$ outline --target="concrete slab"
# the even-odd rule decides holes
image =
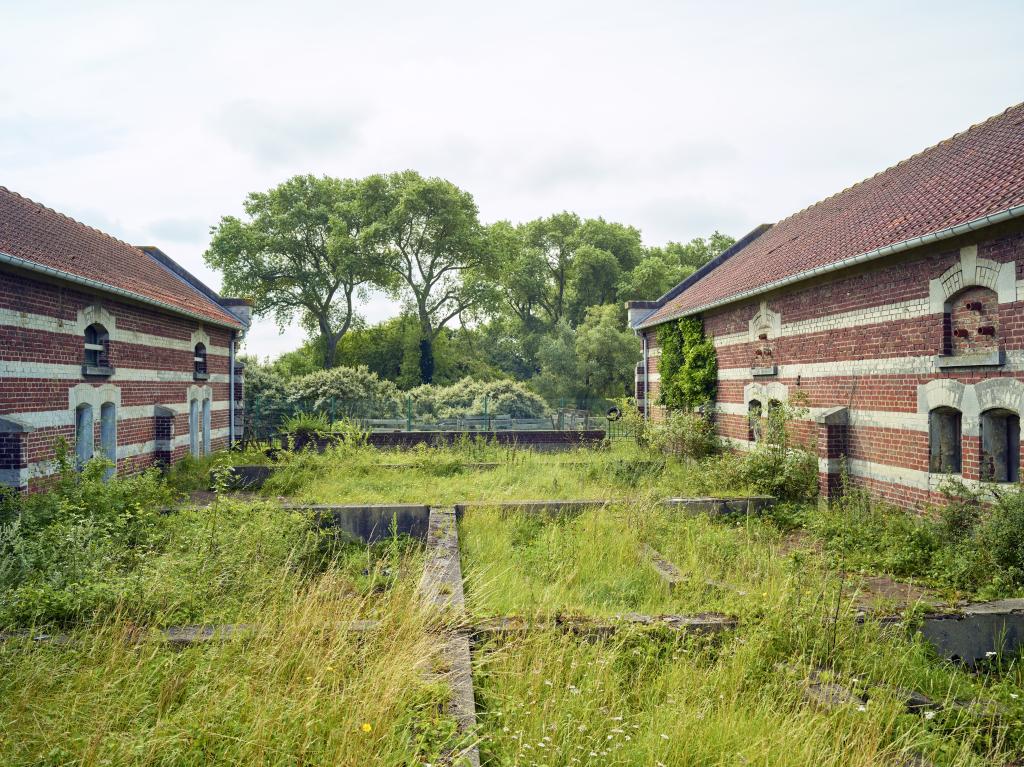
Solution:
[[[455,512],[459,517],[469,510],[483,508],[496,508],[506,511],[520,511],[526,513],[542,513],[554,516],[566,514],[579,514],[586,510],[604,508],[612,504],[627,502],[602,499],[587,500],[524,500],[489,502],[465,502],[454,505]]]
[[[679,569],[659,552],[648,544],[641,545],[641,553],[649,559],[652,565],[662,579],[671,591],[686,580],[685,577]]]
[[[445,763],[467,767],[480,767],[479,751],[475,743],[477,725],[470,650],[469,631],[460,623],[464,621],[465,605],[458,538],[457,516],[454,508],[431,507],[429,511],[424,570],[419,587],[419,591],[424,604],[440,613],[438,636],[451,693],[445,711],[457,721],[461,733],[473,739],[473,745],[447,754]]]
[[[1006,656],[1016,654],[1024,644],[1024,599],[1011,599],[969,605],[954,612],[929,614],[924,617],[921,627],[921,635],[935,647],[937,653],[945,658],[961,662],[970,667],[997,655]]]
[[[758,515],[775,504],[775,498],[768,496],[749,496],[751,497],[729,498],[705,497],[701,498],[669,498],[664,501],[664,505],[690,514],[708,514],[714,516],[723,516],[743,514]]]
[[[606,618],[570,617],[565,616],[528,618],[518,617],[495,617],[480,620],[470,627],[474,640],[480,642],[492,639],[508,639],[525,636],[536,631],[559,631],[590,639],[600,639],[610,637],[623,630],[639,628],[657,629],[665,628],[682,633],[701,634],[716,634],[736,628],[739,622],[733,617],[717,613],[707,613],[691,615],[667,615],[651,616],[632,613]]]
[[[262,487],[279,467],[268,465],[239,465],[230,467],[228,472],[230,489],[237,490],[256,490]],[[214,477],[211,471],[211,488],[213,485]]]

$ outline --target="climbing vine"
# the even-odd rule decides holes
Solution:
[[[660,403],[669,407],[690,410],[710,403],[716,394],[717,380],[717,355],[712,341],[704,336],[702,323],[697,318],[682,318],[676,322],[663,324],[658,330],[658,339],[662,349],[659,367],[661,386]]]

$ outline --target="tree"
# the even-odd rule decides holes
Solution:
[[[622,329],[618,306],[614,305],[591,306],[587,311],[585,321],[577,328],[576,353],[580,379],[589,397],[620,397],[632,393],[635,367],[641,353],[640,341],[631,331]]]
[[[372,221],[364,241],[372,243],[381,263],[395,278],[395,293],[407,299],[420,325],[420,379],[426,383],[432,381],[434,370],[433,345],[438,332],[454,319],[493,301],[493,258],[478,219],[478,211],[471,195],[445,180],[438,178],[425,179],[414,171],[372,176],[364,180],[363,195],[364,216]]]
[[[540,300],[550,325],[556,324],[564,316],[572,257],[577,245],[576,234],[581,224],[581,219],[574,213],[564,211],[546,218],[527,223],[524,227],[524,234],[526,246],[534,251],[539,258],[537,262],[544,265],[548,287],[541,295]]]
[[[663,247],[650,247],[632,271],[623,275],[617,284],[619,301],[638,300],[652,300],[659,297],[735,243],[733,238],[716,231],[707,238],[695,238],[685,244],[670,242]]]
[[[352,326],[359,291],[369,284],[388,286],[391,276],[381,268],[361,236],[366,223],[360,212],[358,182],[308,175],[294,177],[267,192],[250,194],[243,205],[249,221],[226,215],[211,231],[212,241],[203,257],[208,265],[223,272],[225,291],[250,298],[256,315],[272,314],[281,328],[297,316],[307,331],[318,336],[322,352],[322,367],[331,368],[338,342]]]
[[[534,382],[535,388],[552,402],[565,398],[574,400],[582,406],[595,397],[606,398],[623,396],[631,391],[635,366],[640,354],[639,340],[630,331],[621,329],[618,307],[613,304],[589,307],[584,322],[574,331],[564,320],[558,324],[543,344],[539,353],[541,372]]]

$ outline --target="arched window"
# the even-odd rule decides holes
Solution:
[[[207,361],[207,353],[205,345],[201,343],[197,343],[194,348],[194,379],[201,380],[208,378]]]
[[[951,407],[939,407],[929,411],[929,471],[933,473],[941,473],[960,474],[962,470],[961,465],[961,430],[962,416],[960,411]]]
[[[1020,423],[1018,414],[1008,409],[993,409],[982,413],[980,421],[981,451],[981,460],[980,475],[983,480],[998,482],[1019,482],[1020,456]]]
[[[108,479],[116,473],[117,455],[117,432],[116,405],[110,401],[101,405],[100,422],[101,427],[100,442],[103,456],[114,465],[105,473]]]
[[[109,335],[104,326],[98,323],[93,323],[86,328],[84,338],[84,353],[83,366],[94,370],[88,372],[110,368],[109,355]]]
[[[93,457],[94,445],[94,435],[93,410],[90,404],[82,404],[77,407],[75,413],[75,426],[76,430],[75,443],[76,461],[79,469]]]
[[[194,399],[190,401],[189,414],[189,428],[190,446],[191,454],[197,458],[200,454],[199,417],[199,404],[198,400]]]
[[[208,398],[203,400],[202,407],[202,448],[205,455],[210,454],[211,430],[211,400]]]
[[[762,405],[759,400],[753,399],[748,404],[748,441],[755,442],[759,441],[761,437],[762,426],[761,422],[762,412]]]

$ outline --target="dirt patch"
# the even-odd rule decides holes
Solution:
[[[924,586],[899,581],[887,576],[858,575],[852,577],[849,589],[855,594],[855,605],[861,609],[876,610],[884,607],[902,610],[920,604],[933,608],[942,606],[943,601],[937,592]]]

